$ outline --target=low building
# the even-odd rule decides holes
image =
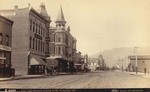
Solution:
[[[79,71],[83,71],[84,70],[84,66],[85,62],[84,60],[85,60],[83,56],[82,57],[81,52],[77,52],[79,53],[74,53],[73,57],[74,65],[78,72]]]
[[[150,55],[138,55],[137,58],[137,71],[140,72],[144,72],[144,69],[147,69],[147,72],[150,72]],[[130,71],[134,71],[135,73],[136,69],[136,56],[134,55],[132,55],[128,57],[130,62],[129,66],[130,64],[129,69]]]
[[[14,75],[14,69],[10,68],[12,67],[11,57],[12,47],[12,29],[13,21],[10,20],[2,16],[0,16],[0,77],[2,77],[9,76],[7,77]]]

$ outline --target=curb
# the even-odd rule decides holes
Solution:
[[[35,76],[23,77],[15,77],[7,79],[1,80],[0,81],[1,82],[6,81],[10,81],[23,79],[28,79],[41,78],[47,76],[45,75],[41,76]]]

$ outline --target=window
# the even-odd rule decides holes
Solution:
[[[40,31],[41,31],[42,31],[42,27],[41,26],[41,30],[40,30],[39,30],[38,34],[40,34]]]
[[[2,39],[3,41],[2,33],[0,33],[0,43],[2,46]]]
[[[58,47],[58,53],[60,56],[61,52],[61,47]]]
[[[56,42],[61,42],[62,36],[61,34],[57,34],[56,37]]]
[[[35,22],[33,22],[33,33],[35,30]]]
[[[43,31],[41,31],[41,36],[43,36],[42,33],[43,35]]]
[[[45,45],[43,41],[43,53],[45,50]]]
[[[30,30],[32,30],[32,20],[30,20]]]
[[[38,51],[40,51],[40,39],[38,42]]]
[[[58,40],[58,42],[61,42],[61,37],[59,35]]]
[[[38,24],[36,22],[36,34],[38,29]]]
[[[33,50],[35,45],[34,42],[35,44],[35,39],[33,37]]]
[[[39,26],[39,30],[37,31],[40,31],[40,24]]]
[[[37,51],[37,38],[35,44],[36,48],[35,48]]]
[[[31,48],[32,41],[32,37],[30,37],[29,49],[30,48]]]
[[[58,50],[58,47],[56,45],[55,50],[55,54],[58,55],[58,52],[57,54]]]
[[[43,29],[43,38],[45,35],[45,29]]]
[[[6,35],[6,46],[9,46],[9,37],[10,36]]]
[[[42,52],[43,45],[42,44],[42,40],[41,43],[41,47],[40,51]]]

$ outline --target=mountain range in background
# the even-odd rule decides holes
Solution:
[[[134,47],[123,47],[119,48],[116,48],[108,50],[105,50],[101,52],[99,52],[89,57],[90,58],[98,58],[98,57],[101,53],[105,61],[107,66],[110,67],[119,65],[120,67],[122,66],[122,62],[121,59],[123,59],[123,67],[125,68],[127,67],[129,63],[128,56],[131,55],[135,55],[136,51],[135,53]],[[138,50],[138,55],[150,55],[150,47],[139,47]]]

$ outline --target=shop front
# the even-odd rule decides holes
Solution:
[[[8,77],[16,75],[15,74],[15,69],[11,68],[12,64],[11,66],[11,52],[2,50],[0,50],[0,77]]]
[[[38,75],[45,74],[46,64],[42,59],[40,56],[35,55],[31,54],[30,57],[29,71],[29,74],[32,75]]]

